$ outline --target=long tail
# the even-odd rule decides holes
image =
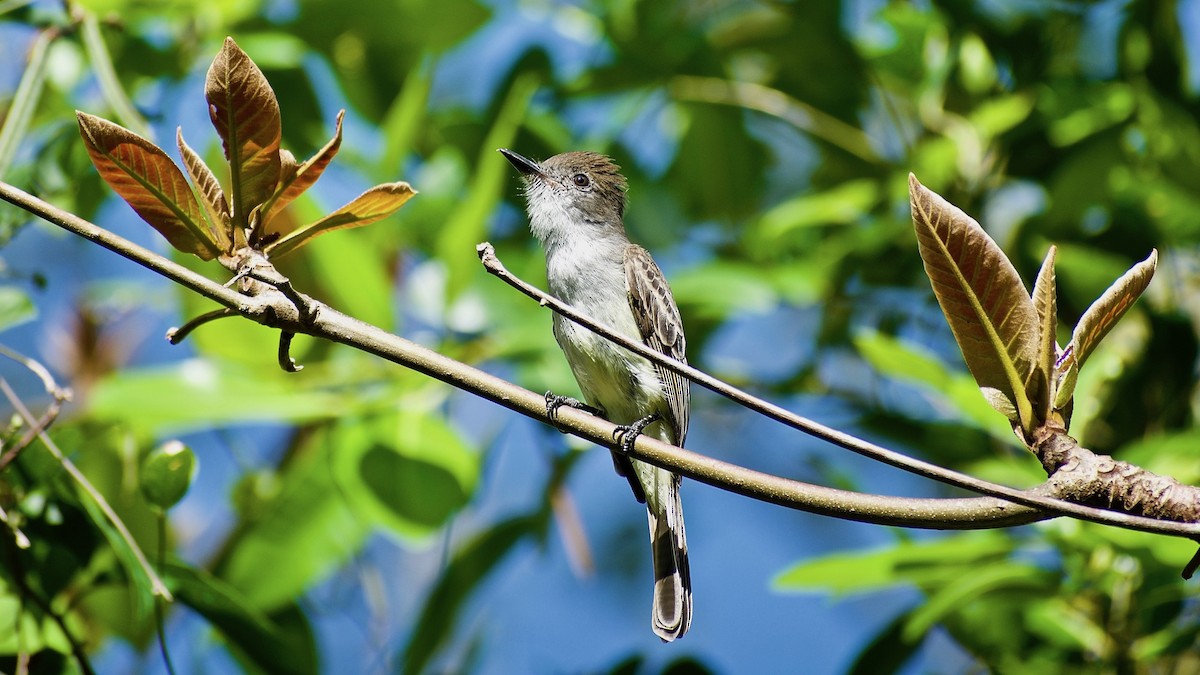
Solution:
[[[656,485],[659,498],[646,500],[654,571],[654,590],[652,610],[652,625],[655,632],[665,643],[683,636],[690,628],[692,617],[692,592],[685,530],[679,490],[680,477],[661,469],[656,469]]]

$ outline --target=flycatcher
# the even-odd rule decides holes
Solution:
[[[612,159],[593,152],[568,152],[551,157],[540,164],[506,149],[499,150],[523,175],[531,230],[545,250],[549,288],[553,295],[590,317],[679,361],[685,361],[685,340],[680,315],[663,274],[645,249],[629,242],[623,222],[627,183]],[[660,367],[555,313],[552,329],[589,406],[611,422],[624,426],[624,442],[630,445],[640,432],[672,444],[682,446],[687,433],[690,397],[688,380]],[[691,626],[692,596],[678,474],[613,453],[617,472],[628,479],[637,499],[647,507],[655,579],[651,621],[654,631],[665,642],[681,637]],[[548,406],[579,402],[548,395]]]

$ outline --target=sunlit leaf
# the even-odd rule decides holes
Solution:
[[[1032,297],[1038,323],[1037,330],[1038,337],[1036,359],[1026,389],[1038,419],[1045,420],[1053,404],[1051,383],[1054,379],[1058,348],[1056,335],[1057,321],[1057,300],[1056,281],[1054,267],[1057,249],[1052,245],[1048,251],[1035,281]]]
[[[280,146],[281,132],[280,111],[276,97],[264,75],[244,51],[238,47],[232,38],[226,38],[223,48],[211,65],[206,78],[205,93],[212,122],[223,142],[226,158],[229,162],[231,175],[230,191],[234,222],[240,227],[247,227],[249,212],[264,203],[275,190],[281,173]]]
[[[0,286],[0,331],[33,319],[37,316],[37,310],[30,298],[24,291],[13,286]]]
[[[169,564],[165,573],[174,583],[177,598],[206,619],[230,644],[237,647],[243,655],[266,672],[316,673],[318,663],[315,640],[302,614],[293,607],[283,610],[284,615],[298,614],[301,622],[291,621],[286,625],[251,605],[237,589],[204,571],[179,564]]]
[[[185,141],[180,126],[177,130],[177,142],[186,172],[197,190],[214,229],[216,240],[222,251],[230,251],[230,242],[229,229],[232,222],[228,203],[219,182],[213,172],[201,158]]]
[[[52,43],[61,36],[61,31],[47,27],[37,37],[28,50],[28,59],[15,93],[8,102],[0,129],[0,177],[5,177],[17,155],[17,151],[27,132],[37,110],[46,79],[48,68],[47,54]]]
[[[337,115],[335,133],[332,139],[312,157],[298,165],[290,152],[281,151],[281,177],[276,191],[264,206],[267,214],[261,220],[261,227],[266,236],[285,233],[270,228],[274,217],[296,198],[312,186],[320,176],[339,150],[342,139],[342,128],[345,111],[341,110]]]
[[[318,235],[335,230],[364,226],[389,216],[405,204],[416,192],[405,181],[378,185],[369,189],[349,203],[316,222],[298,228],[264,247],[264,252],[274,258],[285,255],[305,244]]]
[[[992,400],[989,395],[995,389],[984,389],[984,399],[979,396],[980,389],[971,376],[961,371],[953,372],[933,354],[923,351],[917,346],[874,331],[863,331],[853,336],[853,343],[865,360],[881,374],[919,386],[932,396],[951,405],[962,419],[991,434],[997,439],[1007,443],[1014,440],[1010,425],[996,417],[995,410],[1009,416],[1011,404],[1005,410],[1003,402]]]
[[[961,575],[963,569],[1005,557],[1012,551],[1014,543],[1005,536],[992,532],[956,534],[925,541],[909,542],[875,550],[833,554],[809,559],[788,568],[775,577],[771,585],[778,591],[836,593],[859,593],[881,589],[898,583],[953,579]]]
[[[1026,384],[1037,360],[1037,316],[1030,297],[1013,265],[977,222],[933,192],[923,186],[910,174],[911,207],[920,253],[935,294],[968,366],[979,386],[996,389],[1014,403],[1023,428],[1030,430],[1035,422]]]
[[[295,382],[278,377],[246,377],[242,369],[215,361],[191,360],[173,366],[121,370],[98,382],[89,398],[89,414],[100,419],[123,419],[139,428],[158,433],[187,430],[216,424],[257,421],[305,421],[343,414],[354,408],[352,399],[339,394],[297,386]]]
[[[445,220],[439,232],[435,252],[448,271],[447,292],[450,298],[456,297],[466,285],[472,273],[477,273],[479,266],[474,256],[474,245],[484,238],[489,215],[493,213],[502,193],[501,189],[511,172],[511,165],[494,149],[511,146],[529,106],[529,102],[541,83],[534,73],[528,72],[517,77],[513,82],[480,148],[472,181],[466,189],[464,197]]]
[[[1148,285],[1153,277],[1157,263],[1157,251],[1153,250],[1148,258],[1134,266],[1112,284],[1082,315],[1073,333],[1071,344],[1076,362],[1081,367],[1096,346],[1138,298]]]
[[[82,138],[93,163],[102,177],[141,217],[161,234],[178,250],[194,254],[205,260],[212,259],[220,252],[190,185],[171,159],[159,148],[149,141],[120,126],[101,118],[77,111],[77,117]]]

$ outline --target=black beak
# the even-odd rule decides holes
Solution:
[[[517,153],[502,148],[498,150],[524,177],[529,178],[536,176],[540,177],[544,176],[544,172],[539,164]]]

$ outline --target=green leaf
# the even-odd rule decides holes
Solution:
[[[788,568],[775,577],[771,584],[776,591],[799,592],[861,593],[889,587],[902,582],[920,583],[931,580],[947,580],[962,574],[964,568],[972,568],[981,563],[1005,557],[1013,550],[1013,543],[1007,536],[992,532],[966,532],[919,542],[904,541],[890,547],[867,552],[859,551],[832,554],[808,560]]]
[[[100,22],[94,12],[81,10],[82,20],[80,24],[80,35],[102,93],[118,119],[126,126],[143,135],[151,135],[151,130],[145,119],[134,106],[119,79],[107,46],[100,32]]]
[[[20,289],[12,286],[0,286],[0,331],[33,320],[37,315],[37,311],[28,295]]]
[[[246,658],[265,672],[317,673],[318,660],[315,639],[304,615],[295,604],[286,605],[280,612],[269,615],[257,609],[240,594],[237,589],[204,571],[172,562],[165,571],[168,579],[173,582],[177,598],[206,619],[233,646]]]
[[[848,181],[837,186],[814,194],[805,194],[788,200],[772,208],[763,215],[758,224],[761,236],[769,241],[783,237],[795,229],[824,225],[851,223],[867,214],[879,199],[879,183],[871,178],[854,181]]]
[[[148,223],[167,239],[175,248],[208,261],[221,252],[216,243],[216,236],[210,229],[199,204],[187,180],[166,153],[148,140],[105,119],[76,111],[79,128],[90,158],[103,179]]]
[[[249,226],[249,213],[266,201],[275,190],[280,178],[281,168],[280,148],[281,126],[279,105],[273,90],[263,74],[246,53],[239,48],[232,38],[227,37],[221,51],[210,66],[205,83],[205,95],[209,105],[210,118],[223,142],[226,158],[229,163],[231,180],[230,191],[235,225],[244,229]]]
[[[482,145],[479,156],[475,163],[475,173],[463,199],[444,222],[436,243],[436,256],[447,268],[448,298],[452,300],[463,290],[473,274],[479,267],[474,246],[485,238],[488,219],[499,202],[502,188],[509,173],[510,165],[496,149],[512,146],[532,97],[538,86],[538,79],[534,73],[528,72],[520,75],[514,80]]]
[[[295,378],[246,374],[243,369],[200,360],[193,360],[169,366],[118,371],[98,382],[90,397],[89,413],[100,419],[122,420],[136,427],[157,433],[176,432],[238,422],[261,421],[304,421],[338,416],[353,408],[354,397],[298,387]]]
[[[1019,591],[1040,591],[1050,594],[1054,589],[1047,581],[1047,573],[1031,565],[1005,561],[993,563],[973,565],[970,574],[960,575],[933,591],[925,602],[910,614],[903,630],[903,636],[907,641],[914,642],[927,633],[937,624],[964,607],[980,600],[981,596],[991,593],[1009,593]]]
[[[293,230],[277,240],[266,245],[262,251],[273,258],[278,258],[291,252],[307,243],[320,234],[336,230],[364,226],[385,218],[401,208],[416,192],[405,181],[378,185],[369,189],[346,205],[317,221]],[[353,260],[346,263],[353,264]]]
[[[482,580],[499,565],[520,541],[537,532],[541,518],[534,516],[518,516],[504,521],[476,536],[456,552],[427,598],[412,634],[401,656],[403,666],[400,672],[420,674],[450,636],[462,606]]]
[[[1029,295],[1011,262],[977,222],[933,192],[922,186],[911,173],[909,179],[912,212],[920,253],[935,294],[969,368],[980,387],[996,389],[1014,403],[1022,428],[1028,432],[1037,424],[1027,386],[1037,361],[1037,315]]]
[[[348,503],[330,468],[335,462],[337,453],[356,450],[337,446],[329,432],[322,430],[308,437],[279,479],[281,488],[279,493],[260,505],[232,547],[230,556],[217,569],[218,576],[240,591],[251,606],[269,612],[285,606],[344,563],[361,548],[371,530],[371,524],[363,520]]]
[[[332,444],[339,448],[334,470],[338,482],[345,494],[366,519],[383,525],[403,538],[419,539],[436,532],[451,516],[465,505],[473,492],[478,478],[479,458],[444,420],[428,411],[405,408],[393,414],[380,415],[368,421],[348,418],[335,430]]]
[[[961,371],[953,372],[932,354],[914,345],[874,331],[861,331],[853,337],[853,344],[872,367],[883,375],[918,385],[931,395],[952,405],[963,419],[988,432],[994,437],[1007,443],[1016,442],[1008,423],[996,417],[993,407],[985,397],[980,397],[979,388],[972,377]]]
[[[393,101],[380,126],[384,134],[384,144],[377,170],[380,175],[387,176],[398,170],[403,164],[406,153],[412,150],[422,123],[425,119],[432,82],[433,64],[432,59],[428,58],[409,70],[403,86]]]
[[[44,88],[47,71],[47,56],[51,43],[62,34],[60,30],[53,28],[45,28],[34,41],[28,52],[28,61],[16,90],[9,102],[0,131],[0,178],[4,178],[12,164],[20,144],[28,131],[31,122],[36,112],[39,99]]]

